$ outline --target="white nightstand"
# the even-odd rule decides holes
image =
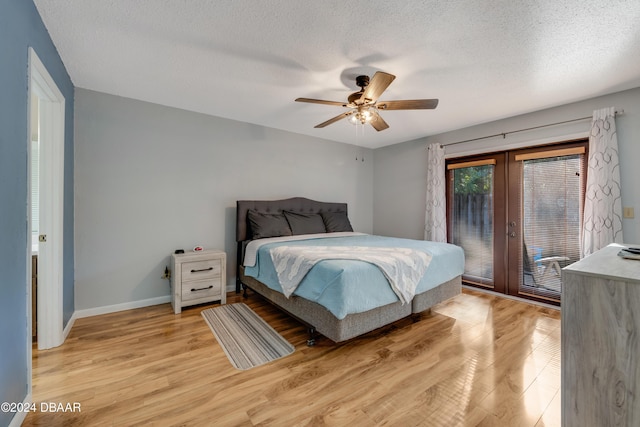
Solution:
[[[226,304],[226,252],[217,250],[206,250],[199,252],[187,252],[183,254],[172,254],[172,261],[173,267],[171,277],[171,303],[175,314],[181,313],[182,307],[219,300],[221,304]]]

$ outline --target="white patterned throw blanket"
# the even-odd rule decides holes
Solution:
[[[320,261],[332,259],[358,260],[368,262],[377,266],[386,277],[393,290],[403,304],[411,302],[415,293],[416,288],[433,256],[425,252],[408,248],[394,247],[327,246],[282,246],[270,249],[270,253],[284,294],[287,298],[294,292],[299,284],[312,267]]]

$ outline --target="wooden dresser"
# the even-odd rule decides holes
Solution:
[[[221,304],[226,304],[226,252],[218,250],[207,250],[200,252],[190,252],[172,255],[171,298],[172,307],[177,315],[181,311],[182,307],[220,300]]]
[[[611,245],[563,269],[562,312],[561,331],[562,359],[562,427],[607,426],[640,426],[640,261],[623,259],[617,255],[622,245]]]

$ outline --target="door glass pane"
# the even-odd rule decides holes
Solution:
[[[522,194],[523,254],[520,290],[529,293],[559,299],[562,287],[560,269],[579,260],[580,254],[579,245],[581,217],[582,183],[581,176],[583,155],[573,155],[523,161]]]
[[[494,208],[493,203],[494,165],[483,165],[481,166],[465,167],[452,170],[450,177],[452,181],[449,186],[450,196],[450,210],[449,214],[451,235],[451,242],[463,248],[465,253],[465,280],[493,287],[494,282],[493,259],[494,244],[493,239],[493,216]]]

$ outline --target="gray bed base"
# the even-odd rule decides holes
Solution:
[[[420,313],[440,303],[461,293],[461,275],[427,291],[416,295],[410,304],[402,305],[399,301],[361,313],[347,315],[344,319],[338,319],[324,307],[316,303],[297,296],[287,298],[281,293],[273,290],[251,276],[245,276],[242,265],[245,245],[251,238],[247,220],[247,212],[251,209],[264,213],[280,212],[284,210],[305,213],[316,213],[322,211],[347,212],[347,205],[343,203],[325,203],[303,198],[294,198],[285,200],[267,201],[237,201],[237,214],[236,238],[238,245],[238,260],[236,291],[239,292],[241,286],[245,287],[245,298],[247,287],[259,294],[272,303],[308,326],[310,335],[307,345],[315,344],[315,331],[336,342],[345,341],[387,325],[415,313]]]
[[[457,295],[461,292],[461,277],[459,276],[437,287],[415,296],[411,304],[402,305],[400,301],[361,313],[349,314],[343,319],[338,319],[324,307],[316,303],[297,296],[287,298],[281,293],[273,290],[251,276],[244,276],[242,268],[241,279],[244,286],[259,294],[276,306],[305,324],[308,328],[310,336],[306,343],[310,346],[315,343],[315,332],[319,333],[335,342],[341,342],[369,332],[411,315],[428,310],[435,305]]]

